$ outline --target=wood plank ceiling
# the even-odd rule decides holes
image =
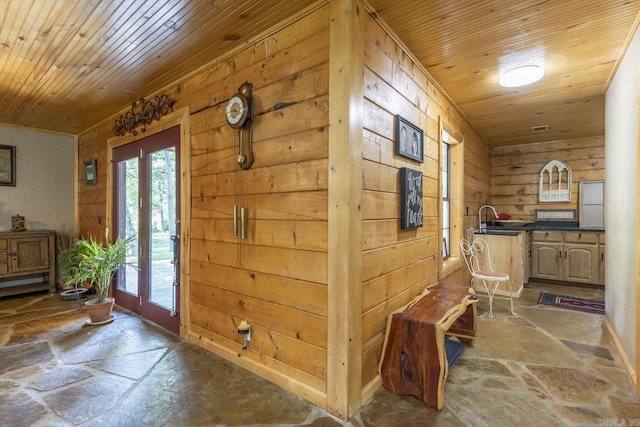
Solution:
[[[406,45],[490,144],[494,146],[604,135],[604,90],[640,10],[640,0],[436,0],[422,1],[400,0],[368,0],[373,8]],[[312,0],[215,0],[211,1],[81,0],[1,0],[0,5],[0,123],[76,134],[122,110],[142,96],[152,94],[262,33],[282,20],[316,3]],[[546,76],[540,81],[524,88],[504,89],[497,84],[499,71],[521,63],[542,62]],[[531,126],[549,125],[548,131],[532,132]]]

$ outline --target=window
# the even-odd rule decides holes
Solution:
[[[442,240],[443,244],[442,255],[443,260],[447,259],[451,256],[450,233],[451,222],[450,211],[450,165],[449,161],[450,155],[450,147],[448,143],[449,137],[447,132],[443,130],[442,141],[442,175],[441,179],[442,185],[442,231],[443,235]]]
[[[440,207],[441,213],[440,234],[442,262],[441,277],[445,277],[450,272],[449,269],[455,269],[460,258],[459,242],[463,237],[463,214],[462,210],[464,189],[463,182],[463,165],[464,161],[463,150],[463,136],[446,126],[442,124],[440,136],[441,163],[440,161],[441,175]]]

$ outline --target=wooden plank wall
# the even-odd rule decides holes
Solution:
[[[605,165],[604,160],[604,136],[520,145],[507,146],[494,148],[492,161],[493,163],[492,192],[491,202],[499,213],[506,212],[514,219],[533,220],[534,209],[578,209],[578,200],[579,180],[604,180]],[[542,203],[538,201],[540,171],[549,160],[560,160],[566,163],[572,169],[571,202],[565,203]]]
[[[189,338],[204,346],[261,366],[261,375],[322,406],[326,405],[327,290],[328,104],[329,16],[326,4],[291,25],[195,75],[186,81],[169,87],[166,92],[176,100],[175,110],[189,105],[191,112],[191,154],[192,200],[183,202],[192,204],[190,279]],[[83,235],[95,233],[98,215],[105,216],[106,140],[113,136],[113,121],[107,121],[79,137],[79,166],[88,157],[98,157],[98,186],[88,187],[81,183],[79,202],[80,231]],[[226,102],[245,80],[253,83],[255,117],[253,136],[256,161],[250,170],[242,171],[236,165],[236,132],[227,125],[224,112]],[[247,239],[233,237],[232,212],[234,203],[247,209]],[[252,333],[249,348],[242,351],[242,336],[236,332],[241,320],[249,321]]]
[[[327,403],[327,336],[328,214],[329,8],[326,4],[291,25],[180,82],[168,86],[166,93],[176,100],[175,108],[191,108],[191,163],[192,197],[189,326],[190,339],[325,408]],[[439,236],[439,125],[441,118],[465,139],[465,203],[471,203],[475,212],[488,196],[491,173],[490,150],[447,97],[376,17],[367,15],[365,22],[362,229],[362,321],[361,355],[363,396],[370,395],[381,385],[377,369],[384,338],[387,315],[439,280],[459,280],[463,266],[448,278],[440,277]],[[88,187],[80,182],[78,212],[82,235],[101,233],[104,223],[98,224],[97,217],[105,216],[106,142],[112,135],[113,120],[108,120],[79,136],[79,168],[87,158],[98,157],[98,186]],[[244,81],[253,82],[255,99],[254,148],[257,160],[249,171],[238,171],[235,162],[235,135],[223,118],[226,102]],[[399,168],[407,166],[423,172],[424,227],[414,230],[400,230]],[[400,114],[425,131],[424,162],[420,164],[394,155],[394,114]],[[242,241],[232,235],[232,205],[244,206],[248,213],[248,238]],[[241,350],[242,338],[235,330],[242,319],[253,326],[249,349]],[[465,222],[474,220],[471,213]]]
[[[389,313],[403,306],[425,288],[438,282],[441,259],[438,250],[440,160],[439,151],[439,120],[441,116],[458,132],[464,136],[465,149],[472,153],[465,157],[465,181],[471,184],[465,187],[465,197],[481,200],[488,196],[491,173],[490,150],[428,75],[413,60],[384,26],[370,16],[366,24],[364,84],[365,105],[363,165],[363,204],[362,371],[363,397],[367,397],[379,385],[378,364],[383,344],[387,317]],[[409,167],[423,172],[424,227],[411,230],[400,230],[400,202],[399,171],[400,167]],[[399,114],[424,130],[424,164],[394,155],[394,114]],[[452,273],[457,280],[459,270]]]

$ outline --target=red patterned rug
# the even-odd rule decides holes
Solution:
[[[542,304],[576,310],[601,314],[605,314],[605,305],[604,301],[597,301],[573,297],[558,295],[542,292],[538,300],[538,304]]]

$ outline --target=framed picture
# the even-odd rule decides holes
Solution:
[[[95,185],[97,182],[96,158],[84,161],[84,165],[85,181],[86,185]]]
[[[396,154],[402,156],[418,161],[422,163],[423,159],[424,133],[422,130],[399,115],[396,115],[395,131],[396,149]]]
[[[400,168],[400,182],[401,198],[400,196],[401,229],[409,229],[423,227],[423,174],[419,171],[406,168]]]
[[[7,145],[0,145],[0,186],[16,186],[16,147]]]

